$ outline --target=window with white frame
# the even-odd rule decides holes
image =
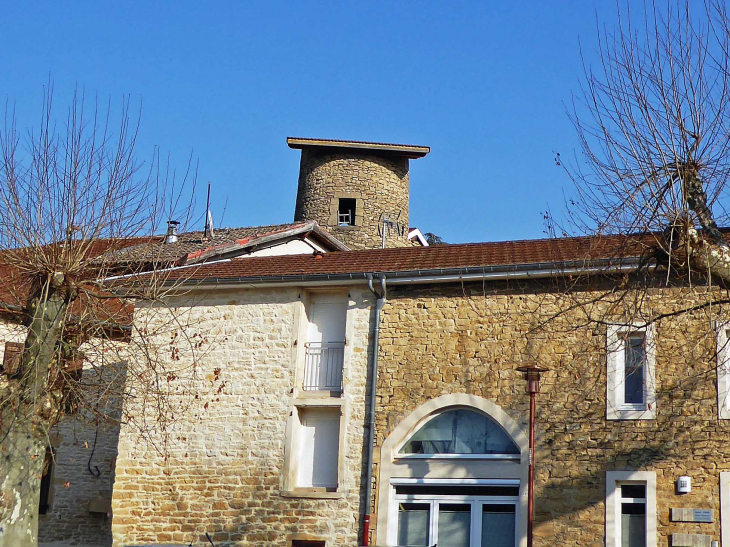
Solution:
[[[479,479],[398,478],[391,481],[395,505],[391,505],[393,527],[388,536],[388,545],[407,546],[484,547],[516,547],[518,540],[517,520],[519,513],[520,479],[491,478]],[[474,476],[473,470],[484,467],[484,461],[501,462],[520,460],[521,452],[516,443],[498,423],[483,413],[471,408],[455,407],[430,416],[405,441],[395,453],[396,461],[404,462],[409,460],[426,458],[446,463],[453,470],[457,465],[469,476]]]
[[[307,312],[308,322],[307,340],[305,344],[305,361],[303,387],[304,391],[341,391],[344,360],[346,321],[348,301],[346,294],[313,293],[311,297]]]
[[[400,546],[479,547],[515,547],[518,540],[516,523],[519,499],[519,486],[494,482],[472,480],[457,484],[422,484],[414,485],[404,484],[394,486],[395,494],[397,526],[388,544]]]
[[[720,472],[720,507],[721,541],[721,545],[730,545],[730,472]]]
[[[655,472],[623,471],[606,473],[606,547],[656,547],[657,543],[656,532],[657,521],[656,500],[656,476]]]
[[[323,489],[329,491],[336,491],[338,484],[339,446],[340,436],[340,407],[305,407],[298,409],[299,420],[298,435],[298,451],[295,459],[297,467],[296,482],[296,487]]]
[[[718,414],[720,419],[730,419],[730,335],[730,323],[718,321],[715,325],[716,332],[717,378],[718,408]]]
[[[614,325],[607,328],[607,419],[653,419],[656,414],[655,387],[655,375],[654,371],[655,351],[654,326]]]

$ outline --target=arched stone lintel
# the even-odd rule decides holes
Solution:
[[[383,443],[380,452],[380,465],[377,492],[377,524],[374,531],[376,544],[385,545],[389,526],[391,508],[395,506],[392,496],[393,492],[390,482],[396,469],[396,449],[404,442],[431,416],[451,408],[465,408],[480,411],[500,425],[520,449],[521,454],[519,466],[520,489],[519,498],[519,514],[517,524],[519,532],[517,547],[527,547],[526,531],[527,525],[527,484],[529,461],[529,441],[527,435],[515,420],[510,417],[503,409],[490,400],[474,395],[456,393],[443,395],[423,403],[398,424]],[[503,466],[509,462],[494,462],[495,469],[499,466]],[[461,465],[470,465],[467,461]]]
[[[500,407],[490,400],[474,395],[460,393],[443,395],[423,403],[397,425],[384,442],[381,449],[381,458],[390,460],[394,457],[396,448],[400,447],[429,417],[453,407],[459,407],[479,410],[502,427],[502,428],[517,445],[521,454],[521,458],[525,463],[529,455],[529,439],[518,423],[514,420]]]

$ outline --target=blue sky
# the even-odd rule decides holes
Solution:
[[[432,154],[411,163],[411,225],[439,234],[449,243],[543,237],[542,210],[560,211],[569,180],[554,162],[554,150],[569,155],[578,143],[564,108],[578,87],[582,69],[578,46],[580,38],[589,56],[595,48],[596,8],[600,19],[611,24],[616,5],[599,0],[517,0],[509,2],[293,2],[9,2],[4,6],[0,29],[3,44],[0,59],[0,96],[15,102],[20,126],[30,125],[39,118],[43,84],[53,78],[56,105],[64,105],[76,86],[118,106],[125,93],[144,104],[138,154],[145,160],[157,144],[182,169],[191,151],[199,161],[199,202],[204,202],[205,182],[213,182],[213,211],[218,225],[227,199],[224,225],[241,226],[288,222],[293,218],[299,153],[286,147],[286,136],[338,138],[430,145]]]

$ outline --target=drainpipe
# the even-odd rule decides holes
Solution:
[[[365,498],[365,511],[363,523],[363,532],[362,545],[369,546],[369,540],[371,509],[371,491],[374,437],[376,394],[377,383],[380,313],[386,301],[386,275],[379,275],[380,283],[380,294],[373,288],[373,274],[367,274],[368,282],[368,287],[376,298],[376,306],[371,373],[370,411],[368,421],[368,437],[366,467]]]

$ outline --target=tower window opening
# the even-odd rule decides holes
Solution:
[[[356,199],[350,198],[340,198],[338,208],[338,226],[355,226],[356,204]]]

